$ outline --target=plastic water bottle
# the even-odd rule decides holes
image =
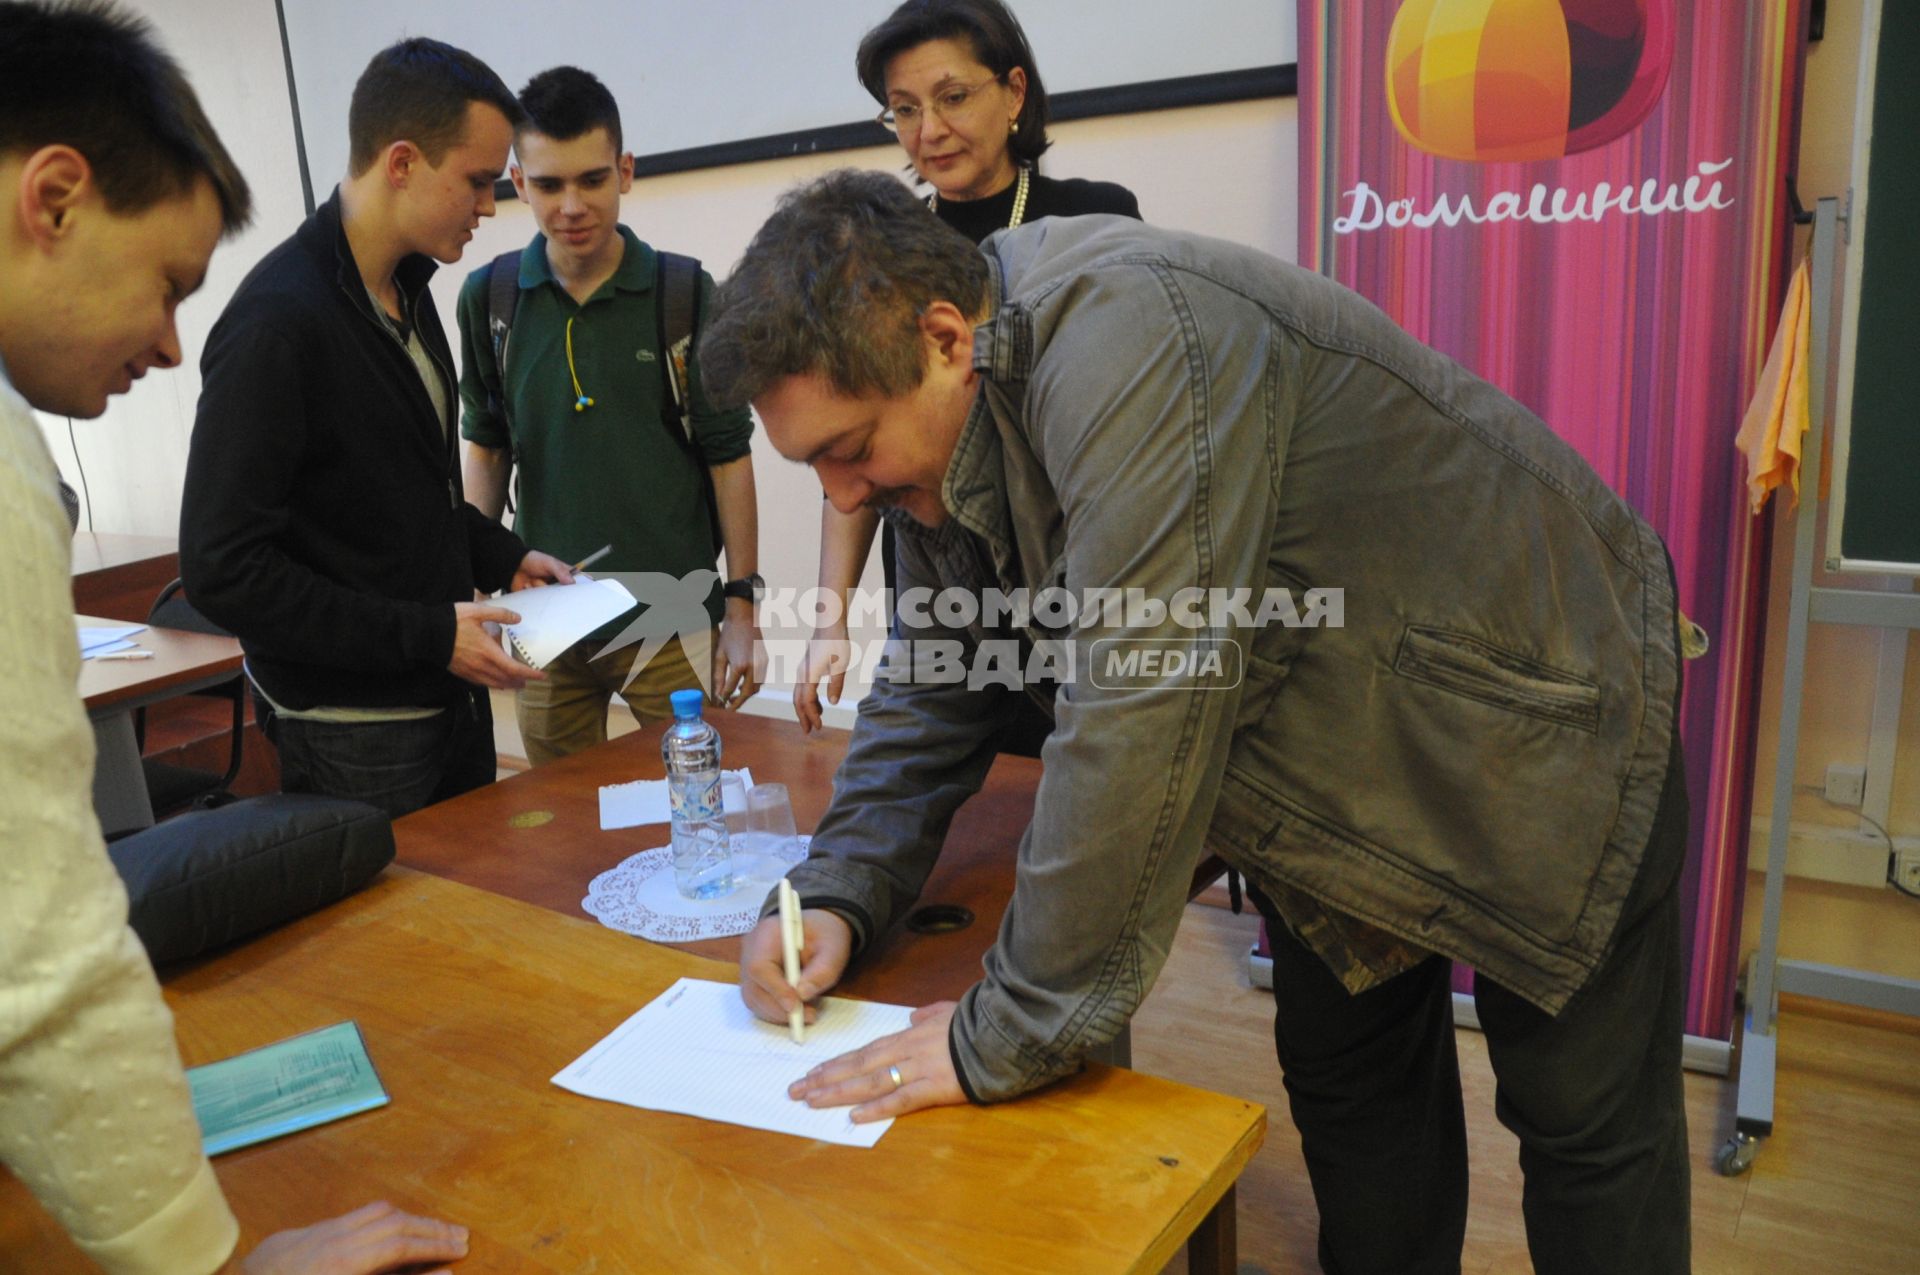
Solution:
[[[731,847],[724,814],[721,784],[721,742],[718,732],[702,718],[704,693],[696,688],[673,692],[670,698],[675,719],[663,738],[662,751],[670,789],[672,858],[676,885],[682,895],[694,899],[712,899],[729,894],[734,887]]]

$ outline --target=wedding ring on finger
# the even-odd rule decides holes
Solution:
[[[894,1089],[899,1089],[904,1083],[902,1075],[897,1065],[891,1065],[887,1070],[887,1075],[891,1081]]]

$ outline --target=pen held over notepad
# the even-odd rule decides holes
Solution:
[[[570,566],[570,571],[577,573],[598,562],[612,551],[613,546],[609,543]]]

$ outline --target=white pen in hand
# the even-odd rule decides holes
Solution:
[[[613,549],[613,545],[609,544],[571,565],[570,572],[577,573],[605,558]]]
[[[803,930],[799,898],[784,876],[778,883],[778,902],[785,978],[789,984],[797,989],[800,973],[800,955],[803,939]],[[789,1013],[790,1036],[793,1042],[799,1044],[804,1042],[804,1006],[796,1005]]]

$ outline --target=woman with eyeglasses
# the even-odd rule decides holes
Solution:
[[[1047,148],[1048,99],[1024,33],[1014,15],[998,0],[907,0],[862,39],[856,57],[856,75],[883,108],[878,119],[896,134],[936,216],[977,244],[996,231],[1046,217],[1103,214],[1141,218],[1133,193],[1114,183],[1044,177],[1037,168]],[[881,518],[870,508],[844,514],[824,504],[819,586],[846,601],[858,580]],[[816,628],[808,659],[794,690],[794,704],[803,729],[811,734],[822,724],[817,682],[827,679],[829,702],[837,703],[844,683],[848,644],[844,604],[837,623]],[[1023,703],[1023,717],[999,740],[1000,750],[1035,755],[1052,723],[1043,711]],[[894,589],[894,552],[890,527],[881,546],[886,588]]]

